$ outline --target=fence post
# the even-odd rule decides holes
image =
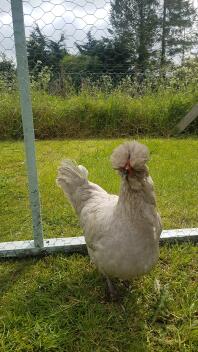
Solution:
[[[25,147],[27,168],[29,187],[29,194],[32,217],[34,240],[35,247],[43,248],[43,237],[41,216],[39,195],[37,174],[35,152],[35,141],[33,121],[32,106],[30,92],[30,85],[28,65],[27,54],[25,31],[24,23],[23,6],[22,0],[11,0],[12,17],[14,33],[15,45],[17,64],[17,71],[20,95],[23,128]]]

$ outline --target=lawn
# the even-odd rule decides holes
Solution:
[[[103,279],[89,262],[89,258],[78,255],[67,256],[61,255],[29,259],[0,261],[0,335],[0,351],[61,351],[98,352],[181,351],[197,351],[198,345],[197,285],[196,281],[197,265],[197,247],[188,243],[182,245],[162,246],[159,263],[149,275],[133,281],[130,290],[126,290],[120,283],[119,288],[124,297],[122,304],[108,303],[105,298],[105,289]],[[36,144],[44,230],[45,237],[76,236],[82,233],[77,219],[68,203],[55,183],[57,166],[64,157],[70,157],[88,168],[91,180],[113,193],[119,191],[119,178],[111,168],[109,157],[114,147],[124,140],[37,141]],[[151,152],[150,171],[154,181],[157,195],[158,205],[165,228],[198,227],[198,140],[190,139],[151,139],[143,140],[148,146]],[[31,227],[23,146],[21,142],[1,142],[0,162],[2,167],[0,192],[1,212],[0,216],[1,230],[1,241],[31,239]]]

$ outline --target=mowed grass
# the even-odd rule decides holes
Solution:
[[[41,197],[43,222],[45,237],[75,236],[81,234],[78,221],[71,207],[65,198],[61,190],[57,187],[55,182],[58,168],[62,159],[67,158],[75,159],[78,163],[86,166],[89,171],[89,177],[91,181],[97,183],[111,193],[118,193],[120,180],[116,173],[112,170],[109,158],[114,148],[125,140],[116,138],[116,140],[36,141],[39,180]],[[198,227],[198,143],[197,139],[186,139],[182,140],[170,139],[147,139],[142,141],[147,144],[151,152],[150,171],[154,181],[157,195],[158,207],[163,219],[164,228],[175,228]],[[1,241],[30,239],[32,235],[28,196],[26,170],[24,160],[24,146],[22,142],[1,142],[0,164],[2,169],[1,176]]]
[[[118,352],[198,351],[197,261],[198,253],[196,246],[188,243],[182,245],[162,246],[158,264],[149,275],[133,281],[130,290],[126,290],[119,282],[118,286],[123,298],[122,304],[108,303],[105,296],[105,285],[102,277],[89,262],[89,258],[78,255],[66,256],[62,254],[47,257],[0,261],[0,351],[39,351]],[[90,179],[99,184],[111,193],[119,193],[119,178],[111,168],[109,157],[114,147],[125,139],[114,140],[44,141],[36,142],[39,179],[45,237],[75,236],[81,234],[78,221],[72,209],[55,183],[57,168],[64,157],[75,159],[89,169]],[[182,140],[144,139],[151,152],[150,171],[154,181],[159,208],[165,228],[198,227],[198,142],[195,138]],[[31,239],[31,227],[23,146],[22,142],[2,142],[0,155],[1,169],[1,241]]]

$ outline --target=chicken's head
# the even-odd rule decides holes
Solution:
[[[128,142],[121,145],[116,148],[113,152],[111,156],[111,160],[113,168],[119,171],[120,175],[126,177],[143,177],[148,174],[148,168],[145,163],[149,160],[149,151],[147,147],[146,146],[135,141],[131,141],[133,142]]]

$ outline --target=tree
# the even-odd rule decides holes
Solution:
[[[30,37],[27,42],[27,51],[29,68],[30,72],[36,75],[46,66],[49,66],[49,52],[47,40],[46,36],[42,34],[38,25],[36,25],[35,29],[31,32]]]
[[[30,72],[34,74],[34,76],[38,76],[38,74],[42,71],[45,66],[52,70],[53,76],[56,76],[60,71],[60,63],[63,58],[67,53],[64,44],[64,35],[62,35],[58,41],[50,40],[42,33],[38,25],[37,25],[32,32],[28,41],[27,40],[27,45],[28,61]]]
[[[51,68],[53,73],[56,74],[60,72],[60,68],[62,60],[68,54],[65,47],[64,42],[65,39],[63,33],[60,38],[57,42],[53,40],[48,40],[48,44],[49,56],[49,65]]]
[[[135,65],[136,70],[144,73],[149,64],[155,57],[155,44],[157,40],[157,30],[159,25],[157,13],[158,0],[113,0],[111,7],[111,22],[113,30],[112,32],[115,38],[119,38],[119,41],[125,41],[125,46],[128,50],[130,54],[131,59],[131,63]]]
[[[186,52],[193,48],[194,44],[196,44],[198,37],[193,28],[197,16],[196,11],[192,3],[188,0],[163,0],[163,9],[161,18],[162,22],[161,39],[161,66],[164,66],[170,59],[179,54],[182,55],[182,60],[184,60]]]
[[[87,67],[87,71],[91,73],[100,74],[104,73],[117,74],[126,74],[131,66],[131,59],[129,50],[127,46],[128,44],[125,40],[121,40],[117,37],[113,38],[104,38],[97,40],[92,36],[91,32],[88,32],[87,37],[87,42],[82,45],[76,44],[77,47],[81,55],[87,56],[90,58],[89,63]]]

